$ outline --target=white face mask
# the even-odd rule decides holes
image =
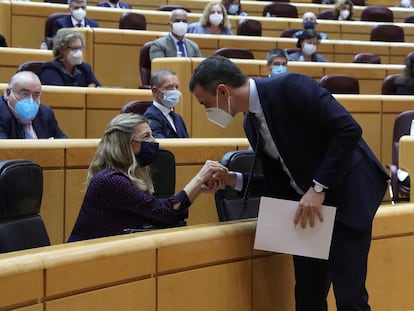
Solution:
[[[218,92],[216,96],[216,101],[217,105],[216,108],[208,108],[206,109],[207,119],[211,122],[223,128],[225,128],[230,124],[233,119],[233,117],[230,113],[230,106],[231,100],[229,96],[228,99],[228,112],[227,112],[223,110],[218,107]]]
[[[306,55],[311,55],[315,53],[316,51],[316,46],[312,44],[306,43],[304,43],[304,45],[302,49],[302,52]]]
[[[178,36],[184,36],[187,31],[188,27],[188,23],[182,22],[174,22],[172,25],[172,30],[173,34],[177,35]]]
[[[350,13],[350,11],[345,9],[346,10],[341,10],[340,13],[340,17],[344,20],[345,20],[349,17]]]
[[[406,8],[410,8],[411,6],[411,1],[409,0],[401,0],[401,6]]]
[[[210,14],[209,19],[209,20],[211,24],[216,26],[220,25],[220,24],[223,20],[223,14],[219,13],[212,13],[214,14]]]
[[[77,9],[73,9],[72,11],[72,15],[77,21],[81,21],[85,18],[86,14],[86,10],[82,9],[83,8],[79,8]]]
[[[239,5],[237,4],[230,4],[228,11],[229,14],[236,15],[238,13],[239,9]]]
[[[68,60],[70,64],[74,66],[76,65],[80,65],[82,62],[82,50],[72,50],[74,51],[70,51],[68,55]]]

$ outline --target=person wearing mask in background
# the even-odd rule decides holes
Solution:
[[[222,3],[223,5],[226,9],[228,15],[243,16],[247,16],[247,13],[242,11],[242,8],[240,0],[222,0]]]
[[[214,34],[233,35],[233,34],[226,10],[222,3],[218,2],[209,2],[205,7],[199,22],[193,23],[189,25],[188,29],[188,33],[209,34]]]
[[[412,4],[411,0],[401,0],[399,4],[397,5],[396,6],[396,7],[407,8],[414,8],[414,6]]]
[[[299,37],[297,42],[296,47],[301,50],[290,54],[289,55],[289,61],[303,61],[324,62],[328,62],[323,56],[316,53],[317,49],[317,45],[319,44],[320,40],[319,34],[313,29],[308,29],[303,31],[302,35]]]
[[[308,29],[312,29],[316,30],[317,23],[317,19],[316,15],[312,12],[307,12],[303,14],[302,18],[303,26],[303,30],[300,30],[296,32],[292,35],[292,38],[299,38],[302,34],[304,30]],[[321,39],[329,39],[328,35],[327,34],[322,32],[318,32],[320,36]]]
[[[174,108],[180,100],[179,83],[175,72],[168,69],[159,69],[151,75],[150,83],[153,96],[153,104],[145,111],[144,116],[150,120],[150,125],[154,138],[189,138],[189,135],[183,119],[178,113],[174,112]]]
[[[270,50],[267,55],[267,64],[269,75],[269,77],[277,76],[278,75],[287,72],[287,68],[288,58],[287,53],[282,49],[276,48],[271,50]]]
[[[130,4],[123,2],[118,1],[120,0],[106,0],[108,1],[103,1],[98,3],[97,6],[100,7],[115,8],[130,9],[132,8]]]
[[[68,4],[71,15],[66,16],[58,19],[54,22],[52,35],[55,36],[58,30],[62,28],[85,27],[96,28],[100,26],[96,21],[86,18],[86,9],[87,5],[86,0],[68,0]]]
[[[91,67],[88,63],[82,62],[82,52],[84,48],[84,39],[81,34],[70,28],[66,28],[64,29],[60,29],[54,39],[53,50],[54,60],[43,65],[40,77],[43,85],[69,86],[92,87],[99,87],[101,85],[93,73]]]
[[[335,20],[344,21],[353,21],[352,17],[353,15],[353,2],[350,0],[338,0],[335,5],[334,8],[333,12],[333,16]]]
[[[150,58],[151,60],[162,57],[201,57],[199,46],[194,41],[184,38],[188,28],[188,15],[186,11],[182,9],[176,9],[170,12],[170,21],[169,21],[171,32],[166,36],[153,41],[150,48]]]
[[[0,99],[0,139],[38,139],[61,138],[68,138],[59,127],[52,109],[40,102],[41,92],[41,83],[37,75],[30,71],[22,71],[13,75],[3,95]]]
[[[160,200],[154,196],[154,186],[151,178],[149,166],[158,155],[159,145],[152,135],[148,120],[142,115],[131,113],[122,113],[113,118],[108,124],[100,141],[94,157],[89,167],[86,182],[87,188],[81,208],[68,242],[124,234],[126,228],[141,229],[150,225],[157,228],[176,226],[187,215],[189,207],[201,193],[214,193],[217,189],[224,189],[224,176],[226,172],[226,168],[216,161],[207,161],[201,169],[179,193],[168,198]]]

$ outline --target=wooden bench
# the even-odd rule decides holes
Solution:
[[[105,238],[10,253],[0,255],[0,308],[4,311],[38,311],[42,310],[55,311],[99,309],[103,311],[122,310],[136,310],[138,305],[142,310],[201,310],[251,311],[258,310],[292,310],[294,306],[294,273],[290,255],[258,251],[253,249],[256,224],[255,219],[228,223],[216,223]],[[370,252],[367,284],[372,308],[379,311],[406,310],[411,307],[412,299],[414,270],[412,270],[414,233],[412,224],[414,220],[414,207],[412,203],[393,206],[381,206],[374,220],[373,239]],[[328,301],[330,310],[336,310],[331,291]]]

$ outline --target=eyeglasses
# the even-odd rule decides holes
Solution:
[[[31,92],[25,89],[22,89],[16,92],[13,89],[13,94],[14,94],[17,100],[19,100],[26,99],[31,97],[33,100],[38,101],[40,100],[41,94],[40,92]],[[15,95],[17,94],[18,96]]]
[[[81,9],[85,10],[86,8],[86,6],[81,6],[79,7],[73,7],[73,10]]]
[[[67,48],[73,51],[79,50],[83,50],[85,48],[82,46],[68,46]]]

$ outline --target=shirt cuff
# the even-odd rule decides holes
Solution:
[[[314,184],[318,185],[324,189],[326,189],[324,190],[328,189],[330,188],[318,182],[314,179],[313,182]]]
[[[239,172],[235,172],[236,176],[236,181],[235,185],[233,189],[240,192],[241,190],[242,192],[243,186],[243,174]]]

